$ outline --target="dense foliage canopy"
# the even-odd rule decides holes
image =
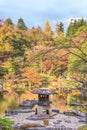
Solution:
[[[45,78],[50,82],[51,76],[55,77],[56,78],[62,77],[63,79],[66,78],[66,79],[72,77],[77,80],[77,77],[74,75],[78,75],[80,82],[81,75],[83,75],[83,79],[82,77],[83,82],[86,81],[87,73],[87,23],[84,19],[72,20],[71,21],[65,33],[64,31],[63,22],[56,22],[55,29],[52,30],[52,28],[48,20],[46,20],[45,24],[43,29],[39,26],[35,28],[34,27],[30,28],[27,27],[22,18],[18,19],[18,21],[17,25],[14,25],[13,21],[9,18],[4,21],[0,20],[0,84],[4,85],[3,86],[3,89],[6,89],[10,87],[13,91],[15,87],[19,86],[24,83],[26,87],[27,86],[35,86],[36,88],[37,84],[40,86],[43,79]],[[87,87],[86,84],[85,87]]]

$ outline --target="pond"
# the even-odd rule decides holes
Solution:
[[[31,100],[36,99],[37,101],[37,96],[28,91],[26,91],[26,92],[20,95],[19,95],[15,93],[12,93],[8,94],[10,93],[4,94],[4,95],[0,97],[0,115],[3,115],[5,110],[12,109],[18,109],[19,108],[19,104],[23,101],[27,99]],[[67,105],[68,100],[71,100],[72,102],[72,99],[70,99],[70,95],[64,98],[65,97],[59,97],[59,95],[57,94],[51,97],[52,103],[52,107],[54,108],[58,108],[60,112],[63,112],[70,109],[74,109],[84,111],[84,112],[87,111],[87,107],[80,107],[82,106],[76,107],[78,106],[71,107]],[[76,100],[77,102],[78,96],[77,98],[76,96],[74,100]]]
[[[22,94],[18,94],[13,92],[14,93],[10,93],[2,94],[4,95],[0,97],[0,115],[4,114],[4,111],[10,109],[18,109],[19,108],[19,104],[23,101],[27,99],[31,100],[36,98],[35,95],[31,94],[33,93],[27,92],[26,92]]]

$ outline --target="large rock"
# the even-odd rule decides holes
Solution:
[[[17,115],[19,113],[26,113],[33,112],[35,111],[31,109],[27,109],[21,110],[23,109],[20,109],[16,110],[5,110],[5,116]]]
[[[52,111],[53,112],[59,113],[59,110],[55,108],[53,108]]]
[[[27,100],[23,101],[20,105],[19,103],[19,107],[25,108],[29,108],[32,109],[37,103],[37,101],[35,100]]]
[[[70,116],[75,116],[86,117],[86,114],[80,111],[74,110],[67,110],[69,111],[65,111],[64,114]]]
[[[5,110],[5,116],[9,116],[18,114],[17,111],[11,110]]]
[[[67,105],[71,106],[82,106],[82,104],[77,102],[72,102]]]
[[[80,122],[87,123],[87,117],[83,118],[82,118],[78,121]]]

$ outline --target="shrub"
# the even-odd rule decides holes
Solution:
[[[13,123],[14,122],[9,119],[5,118],[0,118],[0,126],[1,130],[13,130],[12,125]]]

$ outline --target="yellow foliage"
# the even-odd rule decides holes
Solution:
[[[10,92],[11,90],[11,84],[9,82],[5,82],[3,85],[5,91],[6,90]]]
[[[51,34],[51,27],[48,20],[46,20],[45,27],[44,25],[45,31],[44,33],[48,36],[52,35]]]
[[[79,95],[80,93],[80,91],[78,90],[72,90],[72,95]]]

